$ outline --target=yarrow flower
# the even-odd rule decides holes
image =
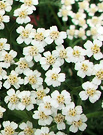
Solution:
[[[31,91],[23,91],[19,93],[18,96],[20,100],[19,105],[18,103],[18,107],[20,110],[24,110],[25,109],[29,111],[33,109],[34,107],[33,103],[34,105],[36,102],[35,98],[35,94],[34,91],[29,92]]]
[[[3,124],[4,130],[1,130],[1,133],[4,135],[8,135],[6,134],[13,135],[17,134],[18,133],[14,130],[16,130],[18,126],[18,124],[16,124],[16,123],[12,121],[13,122],[8,121],[4,121]]]
[[[102,57],[103,59],[103,55],[100,49],[101,45],[102,47],[102,42],[96,39],[93,41],[93,44],[92,42],[88,40],[84,45],[84,46],[86,49],[86,54],[89,58],[90,57],[93,55],[93,57],[97,60],[101,59]]]
[[[46,75],[45,81],[48,86],[52,85],[54,87],[60,86],[62,81],[63,83],[65,80],[65,74],[64,73],[60,73],[60,70],[62,69],[58,68],[53,68],[52,70],[48,70],[45,75]]]
[[[29,24],[28,23],[25,27],[25,29],[23,26],[19,26],[16,31],[18,31],[16,32],[20,34],[20,36],[16,39],[18,44],[20,44],[24,42],[25,44],[29,45],[31,43],[32,39],[30,36],[30,34],[33,30],[33,25]]]
[[[63,43],[65,38],[66,38],[66,32],[63,31],[59,32],[57,26],[53,26],[49,28],[51,29],[49,31],[48,29],[47,37],[46,35],[45,42],[48,44],[50,44],[54,41],[56,45],[59,45]]]
[[[35,132],[35,135],[54,135],[56,134],[52,131],[50,132],[48,127],[41,127],[41,129],[37,129]]]
[[[7,104],[8,102],[8,108],[11,110],[15,110],[13,109],[19,110],[18,106],[19,100],[18,94],[21,92],[18,90],[15,92],[15,90],[11,88],[11,89],[8,90],[7,93],[8,94],[5,98],[4,100]]]
[[[25,122],[27,123],[23,122],[19,125],[19,128],[23,130],[24,131],[22,131],[17,135],[25,135],[23,134],[28,135],[33,135],[34,133],[35,128],[34,130],[33,125],[30,121],[29,121]]]
[[[20,78],[22,77],[18,77],[18,75],[13,69],[10,74],[11,75],[6,76],[6,80],[7,79],[4,83],[3,86],[7,89],[8,89],[12,86],[14,86],[17,90],[20,86],[20,84],[23,84],[23,79]]]
[[[89,101],[92,103],[94,103],[100,98],[101,94],[101,93],[98,89],[97,91],[98,85],[96,85],[91,82],[88,81],[84,83],[83,82],[82,87],[85,91],[81,91],[79,94],[80,98],[83,100],[87,100],[89,97]]]

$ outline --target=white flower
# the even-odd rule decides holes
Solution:
[[[65,74],[63,73],[59,73],[61,69],[59,68],[53,68],[52,70],[48,70],[45,75],[46,75],[45,81],[48,86],[52,85],[54,87],[60,86],[62,81],[63,83],[65,80]]]
[[[20,34],[20,35],[16,40],[18,44],[22,44],[23,42],[28,45],[31,43],[32,39],[30,36],[30,34],[33,30],[33,25],[29,24],[28,23],[25,27],[25,29],[23,26],[19,26],[16,31],[18,31],[16,32]]]
[[[48,32],[47,31],[49,30],[46,30],[43,28],[37,28],[37,30],[35,30],[35,31],[30,34],[32,35],[30,35],[33,39],[31,43],[32,45],[39,44],[43,46],[43,47],[47,46],[47,42],[46,44],[45,39],[48,34]]]
[[[89,2],[86,0],[83,1],[81,2],[82,1],[78,2],[79,6],[79,10],[83,12],[84,10],[87,11],[88,11],[89,7]]]
[[[18,124],[16,124],[16,123],[12,121],[13,122],[8,121],[4,121],[3,124],[4,130],[1,130],[1,133],[4,135],[17,135],[17,132],[15,132],[16,128],[17,130]]]
[[[91,27],[92,27],[96,26],[97,28],[101,26],[102,24],[102,17],[101,16],[97,17],[99,16],[94,16],[90,19],[87,19],[87,24]]]
[[[46,38],[45,37],[45,42],[48,44],[50,44],[54,41],[56,45],[59,45],[63,43],[65,38],[66,38],[66,32],[61,31],[63,32],[59,32],[57,26],[53,26],[49,28],[51,29],[49,31],[48,29],[48,34]]]
[[[40,77],[41,73],[36,70],[32,71],[33,70],[29,70],[23,74],[27,75],[26,76],[24,79],[24,85],[28,83],[30,84],[33,89],[35,89],[41,86],[39,85],[42,85],[43,79]]]
[[[70,93],[65,90],[62,91],[60,95],[59,91],[55,90],[55,91],[51,93],[52,100],[51,104],[54,108],[59,109],[63,109],[64,105],[66,104],[66,105],[70,103],[71,99]]]
[[[5,13],[5,11],[8,12],[10,12],[12,8],[11,7],[10,3],[6,0],[4,1],[0,1],[0,13]]]
[[[78,70],[77,75],[81,77],[82,78],[84,78],[87,74],[87,76],[91,76],[93,71],[93,63],[91,62],[88,61],[90,60],[85,60],[81,62],[77,62],[75,65],[75,70]]]
[[[37,43],[32,46],[24,47],[23,50],[23,54],[25,55],[25,59],[29,62],[33,60],[32,59],[37,62],[40,60],[41,56],[40,52],[41,54],[44,50],[43,46],[38,43]]]
[[[98,12],[103,12],[103,2],[97,4],[98,10]]]
[[[10,50],[10,44],[7,43],[7,39],[5,38],[0,38],[0,51],[5,50]]]
[[[70,60],[70,62],[74,62],[74,63],[83,61],[85,58],[84,56],[86,55],[85,51],[86,50],[79,46],[74,46],[73,50],[71,47],[68,47],[68,56]]]
[[[68,56],[69,51],[69,47],[66,48],[65,49],[63,45],[58,45],[60,46],[56,46],[56,50],[53,51],[54,55],[58,58],[57,59],[61,64],[59,65],[63,65],[64,63],[64,59],[66,62],[70,62],[70,60]]]
[[[49,132],[49,128],[47,127],[41,127],[41,129],[37,129],[35,132],[35,135],[55,135],[55,133],[53,132]]]
[[[54,112],[52,112],[53,110],[53,106],[52,108],[51,103],[52,101],[50,96],[44,96],[43,99],[43,103],[40,103],[39,106],[41,109],[42,111],[43,109],[43,111],[46,115],[50,115]]]
[[[20,99],[20,103],[19,101],[18,107],[20,110],[24,110],[25,109],[29,111],[33,109],[34,107],[33,103],[34,105],[36,102],[35,98],[35,94],[34,91],[23,91],[19,93],[18,96]]]
[[[3,113],[7,110],[1,106],[0,107],[0,118],[3,118]],[[0,126],[1,128],[1,124]]]
[[[80,17],[81,19],[85,19],[86,18],[86,14],[84,12],[78,11],[78,12],[73,14],[73,17],[72,22],[76,25],[78,25]]]
[[[75,31],[76,33],[75,25],[70,25],[69,29],[67,29],[67,38],[71,40],[75,37]]]
[[[58,17],[62,17],[62,21],[64,21],[64,22],[68,20],[68,16],[73,13],[69,11],[71,10],[71,5],[69,6],[67,6],[63,5],[59,10],[58,14],[57,12]]]
[[[94,14],[98,11],[98,7],[93,3],[94,4],[90,4],[90,6],[88,10],[87,11],[89,16],[94,16]]]
[[[74,102],[71,102],[67,105],[65,105],[67,106],[62,109],[62,114],[65,115],[65,119],[67,122],[71,122],[75,120],[78,120],[80,117],[81,112],[82,114],[82,106],[78,105],[79,106],[75,106]]]
[[[92,26],[94,27],[90,27],[90,30],[87,30],[86,33],[87,36],[92,36],[93,39],[97,39],[97,37],[99,37],[98,31],[96,26]]]
[[[45,70],[47,70],[50,66],[55,67],[59,67],[60,65],[59,59],[58,61],[55,53],[53,50],[52,55],[50,51],[48,51],[43,53],[44,57],[41,57],[40,60],[41,67]]]
[[[18,94],[21,92],[18,90],[17,89],[16,93],[14,89],[9,89],[7,92],[8,95],[7,95],[4,100],[7,104],[8,102],[8,107],[10,110],[14,110],[14,109],[18,110],[18,106],[19,100]]]
[[[17,52],[13,50],[9,50],[11,51],[9,53],[5,51],[2,51],[2,54],[0,58],[0,61],[4,61],[2,63],[2,67],[6,68],[7,70],[8,66],[9,68],[12,63],[13,65],[15,61],[13,59],[17,56]]]
[[[50,89],[47,87],[48,88],[43,88],[42,84],[40,87],[36,89],[35,93],[36,97],[36,101],[38,105],[39,104],[43,102],[43,98],[45,97],[48,92],[49,94]],[[45,102],[45,101],[44,100],[44,102]],[[42,109],[43,109],[43,108],[42,107]]]
[[[29,63],[25,58],[21,57],[18,62],[14,63],[19,66],[15,68],[15,71],[19,74],[21,74],[26,72],[31,69],[28,68],[31,67],[35,64],[31,61]]]
[[[24,131],[22,131],[17,135],[33,135],[34,134],[34,130],[33,125],[30,121],[25,122],[27,123],[23,122],[19,125],[19,128],[23,130]]]
[[[14,86],[17,90],[20,86],[20,84],[23,84],[23,79],[20,78],[22,77],[18,77],[18,75],[13,69],[10,74],[11,75],[6,76],[6,80],[7,79],[4,83],[3,86],[7,89],[8,89],[12,86]]]
[[[38,124],[43,126],[50,125],[53,120],[51,116],[45,114],[41,108],[39,106],[37,111],[34,111],[33,117],[34,119],[38,119]]]
[[[85,29],[81,27],[81,28],[78,29],[80,30],[76,30],[75,33],[76,38],[78,38],[78,37],[83,39],[84,41],[86,38],[86,34]]]
[[[21,7],[15,10],[14,12],[14,16],[17,17],[16,22],[19,24],[27,23],[31,21],[30,17],[28,16],[34,12],[29,8],[28,8],[25,6],[21,6]]]
[[[83,100],[87,100],[89,97],[89,101],[92,103],[95,103],[100,97],[101,96],[101,92],[95,89],[99,88],[98,87],[98,85],[96,85],[91,82],[88,81],[84,83],[83,82],[82,86],[85,91],[81,91],[79,94],[80,98]]]
[[[56,114],[58,113],[54,113],[53,117],[54,119],[55,124],[56,123],[58,131],[59,130],[64,130],[66,127],[64,122],[65,118],[61,113]]]
[[[94,65],[93,75],[95,75],[95,76],[92,81],[94,84],[99,85],[100,85],[103,79],[103,61],[100,61],[100,64],[98,64]]]
[[[93,44],[92,42],[88,40],[84,45],[84,46],[86,49],[86,54],[89,58],[90,57],[93,55],[93,57],[97,60],[101,59],[102,57],[103,59],[103,54],[101,52],[100,47],[102,46],[102,42],[96,39],[93,41]]]
[[[21,5],[26,6],[29,8],[34,11],[36,10],[36,7],[33,5],[38,5],[38,0],[21,0],[19,1],[25,3]]]
[[[5,13],[0,13],[0,30],[4,29],[5,25],[3,24],[6,23],[10,21],[10,17],[6,15],[3,14]],[[1,1],[0,0],[0,2],[1,2]]]
[[[79,119],[75,121],[67,123],[71,125],[69,129],[71,132],[76,133],[78,130],[83,131],[86,129],[87,125],[85,122],[87,121],[87,119],[86,115],[82,114],[81,114]]]

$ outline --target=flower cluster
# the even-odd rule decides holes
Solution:
[[[66,22],[70,19],[72,23],[71,24],[67,30],[68,39],[72,40],[74,38],[82,38],[82,40],[84,40],[88,37],[92,37],[94,40],[98,35],[97,28],[99,28],[102,24],[103,26],[103,21],[102,21],[103,16],[102,16],[101,12],[103,12],[103,4],[102,2],[98,2],[98,4],[93,3],[89,0],[85,0],[77,2],[74,1],[76,0],[61,0],[61,7],[58,12],[57,15],[62,18],[62,21]],[[73,9],[74,8],[77,10],[73,11]]]
[[[103,10],[103,2],[98,3],[98,5],[93,4],[89,4],[89,0],[84,0],[83,2],[79,2],[74,0],[61,0],[62,6],[57,15],[62,18],[63,21],[68,21],[68,17],[71,17],[74,25],[70,25],[70,29],[66,30],[59,30],[58,25],[53,25],[48,28],[36,28],[31,22],[30,15],[35,14],[37,8],[35,7],[39,4],[39,0],[18,0],[19,7],[13,10],[13,0],[2,0],[0,3],[0,30],[2,31],[6,29],[4,23],[9,23],[10,19],[9,13],[13,12],[13,18],[16,23],[16,30],[15,28],[16,36],[14,44],[20,48],[16,52],[16,47],[10,42],[9,38],[5,37],[0,37],[0,87],[1,91],[0,96],[0,121],[1,119],[0,128],[0,135],[59,135],[66,135],[70,132],[75,133],[80,131],[84,131],[87,127],[86,123],[88,118],[87,112],[84,106],[82,106],[87,99],[91,105],[96,102],[100,99],[102,94],[103,74],[103,55],[102,51],[103,47],[102,40],[103,42],[103,31],[101,32],[102,27],[103,23],[103,14],[101,14]],[[76,44],[74,46],[66,44],[66,40],[75,38],[81,38],[86,41],[81,45]],[[72,11],[72,9],[75,3],[78,3],[79,10],[76,13]],[[88,36],[92,35],[92,40],[86,40]],[[78,80],[76,85],[76,82],[75,77],[83,81],[80,82]],[[75,84],[73,87],[71,81],[72,78]],[[100,16],[95,15],[98,10]],[[87,36],[85,33],[87,28],[89,28],[87,31]],[[22,47],[22,54],[19,52]],[[79,91],[75,91],[78,89],[78,83],[79,85]],[[89,16],[89,19],[86,19],[87,15]],[[103,109],[103,102],[101,106]]]

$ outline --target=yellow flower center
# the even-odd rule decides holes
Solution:
[[[34,38],[38,41],[43,41],[44,40],[44,36],[42,32],[37,32],[39,33],[36,33]]]
[[[65,7],[66,6],[72,5],[71,4],[70,0],[65,0],[64,3]]]
[[[47,114],[46,116],[45,113],[41,111],[40,113],[39,111],[39,115],[40,119],[44,120],[48,118]]]
[[[75,33],[75,29],[70,29],[69,32],[69,33],[72,37]]]
[[[30,104],[31,102],[31,98],[27,96],[23,97],[21,100],[22,104],[26,106]]]
[[[64,17],[68,15],[68,10],[64,9],[62,9],[61,13],[63,17],[64,15]]]
[[[37,81],[37,79],[35,75],[32,75],[28,77],[29,83],[32,85],[36,83]]]
[[[53,73],[51,76],[51,79],[55,81],[58,79],[58,74]]]
[[[55,63],[56,59],[53,55],[49,55],[51,56],[47,56],[46,60],[47,64],[50,64],[51,65]]]
[[[13,135],[14,133],[14,129],[10,126],[6,126],[4,130],[5,134],[6,135]]]
[[[95,89],[89,88],[87,89],[87,93],[89,96],[93,96],[96,91]]]
[[[32,56],[36,56],[38,54],[38,50],[37,47],[33,46],[29,49],[29,54]]]
[[[39,90],[35,93],[37,94],[37,98],[38,100],[42,100],[44,96],[46,96],[45,92],[43,91],[45,90]]]
[[[50,34],[50,36],[53,40],[57,39],[59,35],[59,31],[52,31]]]
[[[59,113],[60,114],[56,114],[58,115],[54,117],[54,120],[55,122],[60,124],[61,123],[64,121],[64,116],[63,115]]]
[[[82,125],[82,121],[80,120],[78,121],[74,121],[73,123],[76,127],[80,127]]]
[[[63,50],[60,50],[59,55],[62,59],[68,58],[67,57],[67,52],[64,48]]]
[[[13,104],[14,104],[18,103],[19,99],[14,93],[10,98],[9,101]]]
[[[100,47],[95,44],[93,47],[91,47],[92,52],[95,54],[100,52]]]
[[[22,38],[24,38],[24,39],[29,37],[29,32],[30,34],[29,30],[23,30],[21,33]]]
[[[57,97],[57,101],[61,104],[63,104],[65,101],[65,99],[63,95],[59,94]]]
[[[0,1],[0,9],[5,9],[6,8],[6,4],[2,1]]]
[[[96,74],[97,78],[101,80],[103,80],[103,69],[100,69]]]
[[[21,69],[25,69],[29,67],[27,62],[25,61],[21,61],[19,62],[19,66]]]
[[[75,19],[80,20],[78,19],[82,16],[81,15],[80,13],[76,13],[75,15]]]
[[[81,68],[84,72],[88,70],[88,65],[83,63],[81,67]]]
[[[51,107],[51,104],[48,102],[45,103],[45,108],[48,109],[52,108]]]
[[[34,132],[32,128],[28,127],[24,129],[24,135],[33,135]]]
[[[28,11],[24,10],[20,12],[19,17],[22,18],[26,18],[27,14],[27,12]]]
[[[16,75],[9,75],[8,78],[9,83],[12,85],[13,85],[18,82],[18,79]]]
[[[8,54],[5,54],[4,59],[4,60],[6,63],[10,63],[13,59],[12,55]]]
[[[24,0],[25,5],[30,6],[32,5],[32,0]]]
[[[70,109],[68,113],[70,116],[75,116],[76,114],[76,110],[74,109]]]
[[[79,57],[80,55],[80,51],[78,50],[73,50],[73,56],[75,57]]]

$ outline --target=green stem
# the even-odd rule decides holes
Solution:
[[[60,21],[54,11],[51,5],[49,3],[48,5],[49,9],[50,9],[52,14],[53,14],[54,17],[57,22],[58,26],[60,29],[61,31],[62,25],[60,22]]]

